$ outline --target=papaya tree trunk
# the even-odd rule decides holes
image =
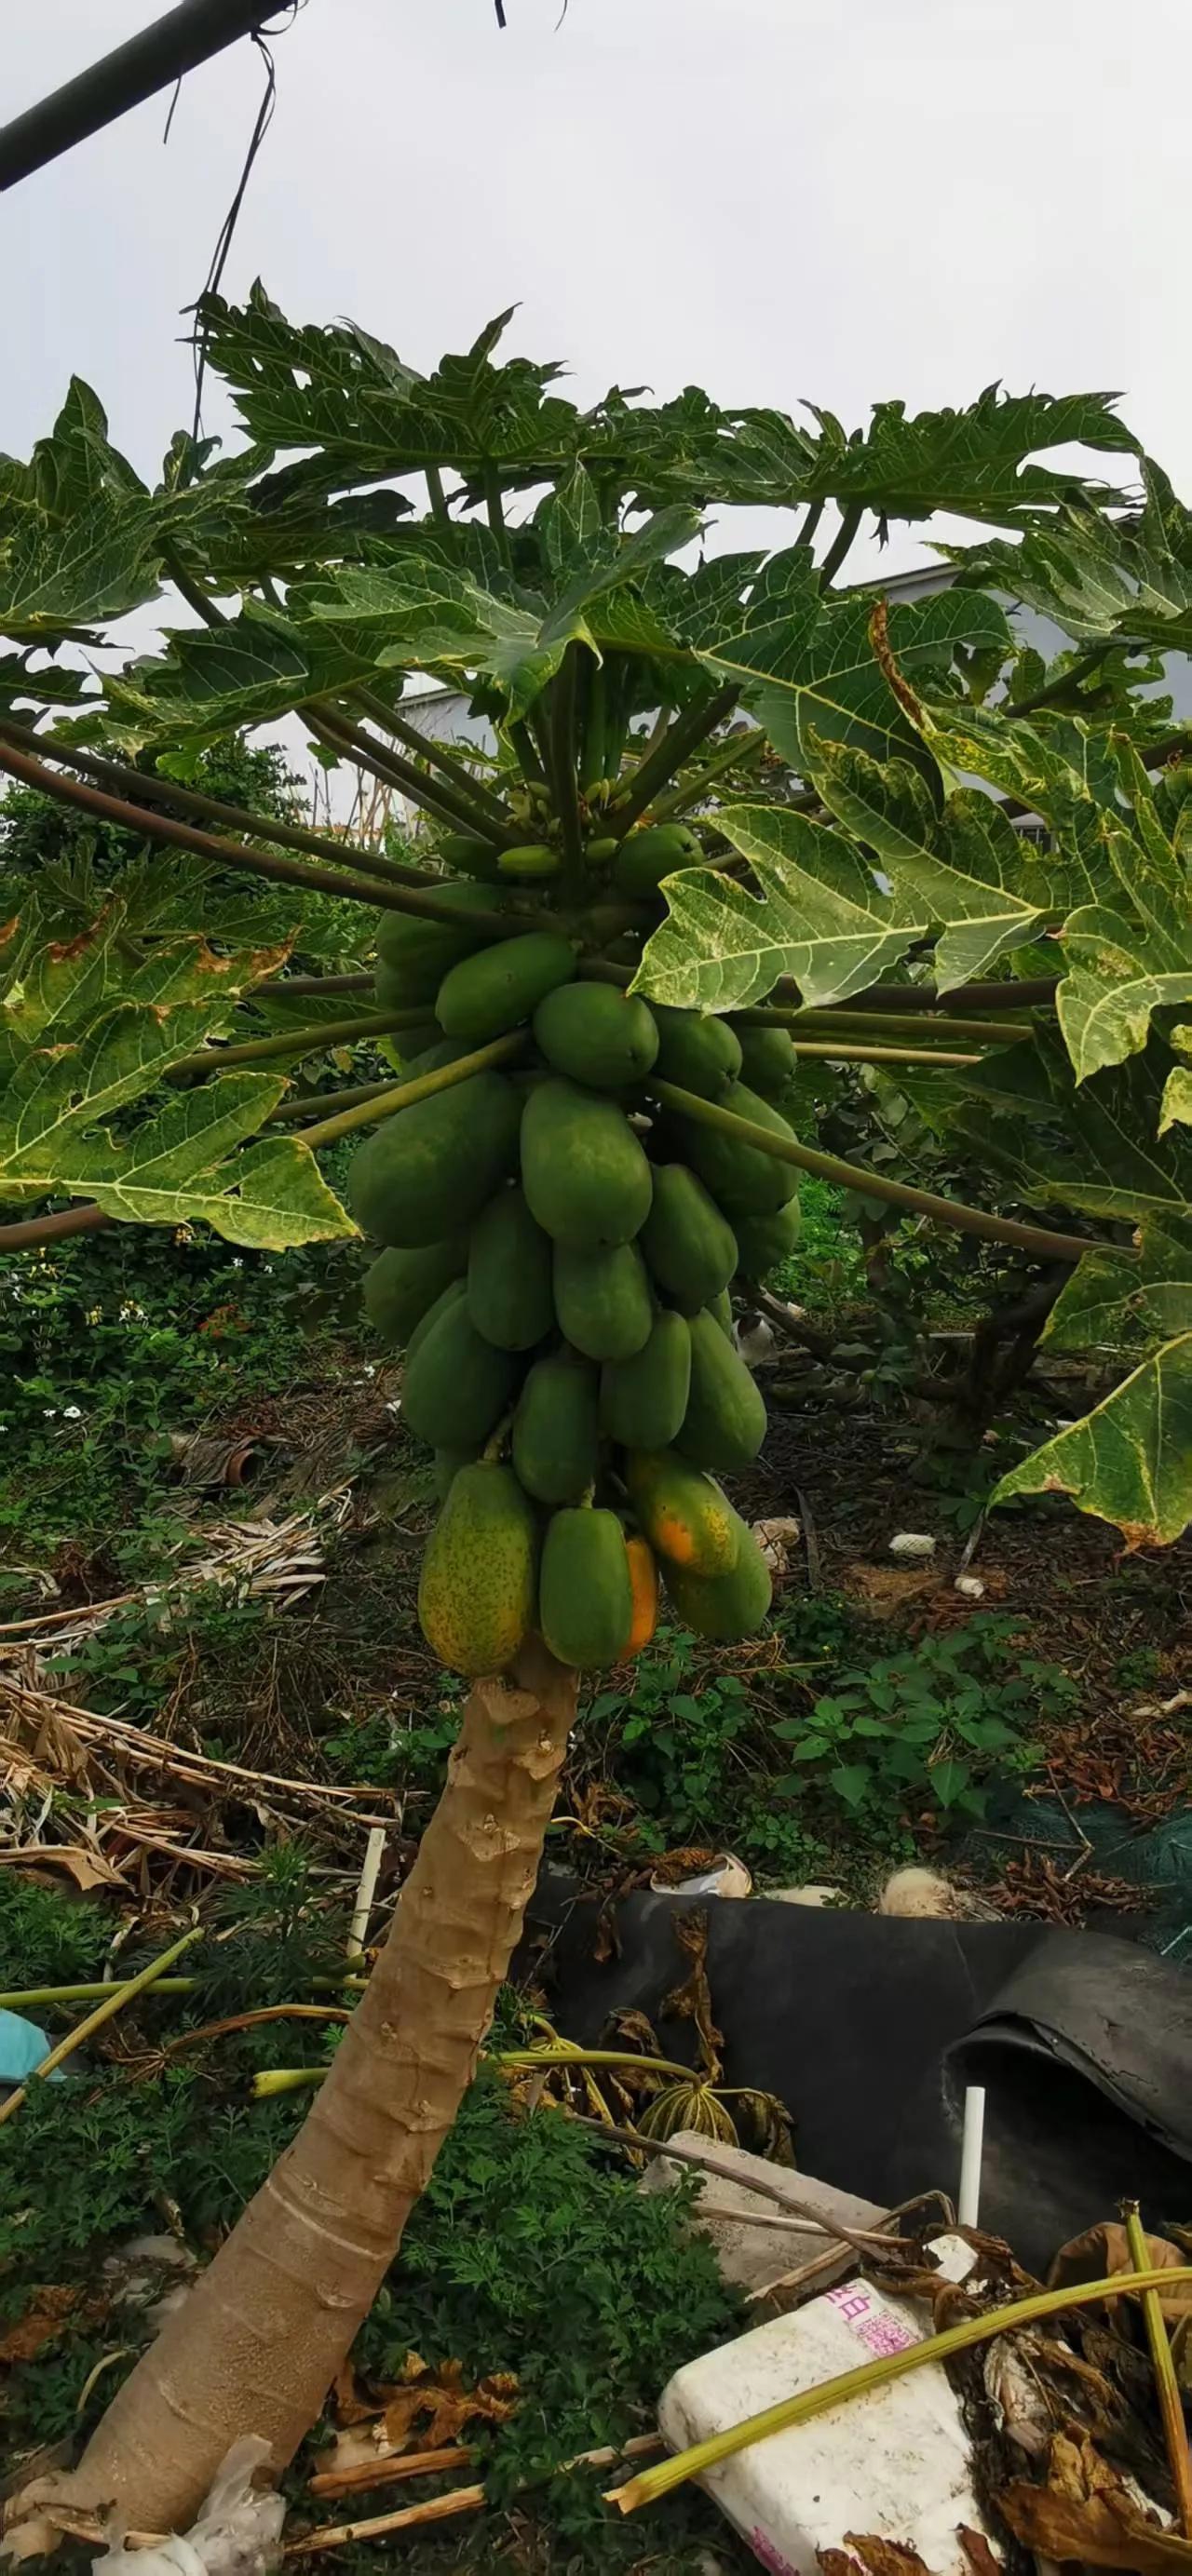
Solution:
[[[473,1684],[443,1792],[398,1903],[388,1941],[304,2123],[180,2310],[172,2316],[115,2397],[71,2476],[30,2490],[24,2501],[115,2502],[131,2526],[169,2532],[187,2527],[232,2441],[249,2432],[268,2439],[274,2473],[282,2471],[313,2421],[385,2274],[469,2084],[535,1880],[576,1701],[576,1678],[534,1640],[523,1649],[509,1676]]]

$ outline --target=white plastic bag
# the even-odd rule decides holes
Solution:
[[[280,2538],[286,2511],[285,2499],[272,2489],[254,2490],[252,2479],[269,2455],[269,2445],[261,2436],[240,2437],[226,2455],[195,2523],[186,2535],[172,2535],[154,2547],[125,2551],[123,2526],[113,2527],[106,2550],[93,2563],[92,2576],[145,2576],[267,2576],[280,2557]]]

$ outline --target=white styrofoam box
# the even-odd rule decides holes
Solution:
[[[958,2533],[961,2524],[982,2533],[999,2550],[984,2521],[972,2481],[972,2452],[956,2397],[941,2366],[931,2365],[748,2447],[712,2469],[701,2482],[760,2560],[778,2576],[818,2576],[817,2551],[847,2548],[847,2534],[876,2535],[914,2548],[932,2576],[972,2576]],[[673,2450],[683,2449],[874,2357],[905,2349],[931,2330],[922,2310],[856,2279],[680,2368],[664,2392],[659,2411],[661,2431]],[[962,2278],[974,2257],[960,2239],[942,2237],[933,2248],[949,2278]]]

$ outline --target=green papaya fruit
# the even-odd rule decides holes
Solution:
[[[741,1046],[727,1019],[653,1004],[653,1013],[659,1032],[659,1047],[655,1070],[659,1076],[703,1097],[721,1101],[741,1071]]]
[[[551,878],[559,874],[561,867],[561,854],[545,843],[520,845],[502,850],[499,856],[498,866],[501,877],[524,881],[533,881]]]
[[[735,1346],[732,1302],[729,1289],[725,1288],[718,1296],[710,1300],[706,1311],[712,1315],[719,1328]]]
[[[440,855],[446,863],[464,877],[489,885],[500,883],[500,848],[493,843],[467,833],[449,833],[439,839],[437,846]]]
[[[591,1490],[597,1474],[599,1447],[596,1371],[588,1362],[570,1350],[547,1355],[529,1369],[518,1400],[512,1430],[512,1461],[521,1484],[537,1501],[555,1506],[579,1501]]]
[[[417,1349],[421,1341],[437,1322],[441,1314],[462,1303],[466,1297],[466,1278],[462,1273],[447,1286],[433,1302],[411,1331],[406,1348],[407,1366]]]
[[[363,1231],[385,1245],[405,1249],[426,1247],[470,1222],[516,1165],[523,1102],[516,1091],[498,1072],[484,1071],[389,1116],[358,1148],[349,1167],[346,1189],[350,1210]]]
[[[529,1632],[535,1616],[537,1528],[534,1512],[510,1469],[494,1462],[461,1465],[452,1476],[444,1505],[424,1553],[418,1597],[419,1621],[433,1652],[447,1668],[470,1677],[505,1671]]]
[[[738,1643],[761,1627],[771,1604],[772,1590],[770,1573],[752,1531],[745,1529],[736,1562],[730,1572],[709,1578],[670,1563],[665,1568],[665,1584],[674,1610],[681,1623],[703,1638],[722,1643]]]
[[[775,1214],[739,1219],[736,1226],[740,1275],[753,1282],[760,1283],[786,1258],[798,1243],[801,1230],[801,1215],[798,1197],[793,1195]]]
[[[745,1525],[715,1481],[670,1448],[659,1452],[629,1451],[625,1461],[625,1480],[641,1526],[653,1549],[671,1565],[709,1577],[729,1572],[736,1562]]]
[[[371,1264],[363,1280],[363,1302],[370,1321],[389,1348],[404,1349],[413,1331],[445,1288],[463,1275],[468,1256],[466,1240],[457,1235],[417,1249],[385,1249]]]
[[[584,1671],[616,1664],[625,1650],[633,1623],[634,1605],[632,1582],[624,1529],[614,1512],[592,1508],[557,1510],[548,1525],[542,1552],[539,1597],[539,1625],[546,1645],[559,1662]]]
[[[658,1052],[658,1032],[646,1002],[608,983],[581,981],[559,986],[540,1003],[533,1019],[533,1034],[540,1051],[556,1072],[598,1090],[615,1090],[639,1083],[652,1065]]]
[[[468,956],[446,973],[436,996],[436,1016],[445,1034],[478,1045],[503,1034],[531,1017],[546,993],[575,976],[577,958],[569,941],[551,932],[530,932],[499,943],[496,947]]]
[[[648,1211],[652,1194],[651,1168],[640,1141],[617,1103],[554,1076],[536,1085],[526,1103],[521,1136],[521,1176],[532,1214],[554,1240],[582,1248],[629,1242],[638,1232]]]
[[[741,1078],[757,1095],[772,1101],[781,1099],[798,1065],[791,1036],[787,1029],[738,1019],[732,1025],[740,1043],[742,1054]]]
[[[744,1468],[756,1457],[766,1435],[766,1406],[751,1373],[714,1318],[707,1312],[694,1316],[690,1321],[691,1371],[688,1407],[674,1446],[704,1471],[727,1473]]]
[[[686,825],[676,823],[649,826],[632,832],[621,842],[613,867],[613,884],[629,898],[653,895],[666,877],[680,869],[699,864],[703,855],[697,836]]]
[[[394,1033],[390,1039],[382,1042],[381,1053],[393,1050],[392,1059],[404,1074],[411,1074],[416,1065],[420,1071],[431,1069],[424,1060],[428,1052],[444,1042],[436,1021],[431,1017]],[[375,979],[375,998],[379,1008],[396,1013],[416,1007],[387,998],[392,971],[378,964]]]
[[[376,998],[386,1011],[413,1010],[423,1003],[431,1005],[447,970],[479,949],[492,944],[495,934],[489,929],[477,929],[471,917],[476,912],[492,913],[495,899],[485,886],[467,885],[445,877],[434,889],[436,900],[460,915],[458,921],[427,921],[420,913],[382,912],[377,933]]]
[[[798,1192],[797,1168],[718,1130],[676,1114],[675,1124],[684,1155],[735,1228],[740,1218],[773,1216]],[[794,1141],[792,1128],[774,1107],[738,1082],[721,1099],[717,1105],[779,1137]]]
[[[687,1409],[691,1367],[690,1335],[685,1317],[669,1309],[656,1315],[646,1343],[627,1359],[607,1362],[600,1373],[600,1425],[607,1437],[628,1447],[656,1450],[667,1448],[681,1428]]]
[[[432,1447],[465,1449],[485,1442],[511,1401],[518,1373],[515,1357],[485,1340],[472,1323],[466,1297],[453,1299],[449,1290],[440,1311],[417,1338],[407,1356],[402,1393],[402,1418],[407,1427]]]
[[[585,863],[597,869],[607,867],[616,856],[621,844],[614,836],[598,836],[589,839],[585,846],[584,855]]]
[[[652,1205],[641,1231],[640,1244],[653,1278],[685,1315],[695,1315],[725,1287],[737,1270],[737,1244],[730,1225],[697,1176],[682,1163],[654,1165]]]
[[[554,1303],[559,1326],[568,1342],[590,1359],[602,1361],[629,1358],[646,1344],[653,1321],[653,1306],[647,1273],[636,1244],[585,1247],[557,1244],[554,1261]]]
[[[525,1351],[541,1340],[553,1327],[552,1244],[533,1219],[520,1186],[512,1183],[499,1191],[481,1212],[471,1229],[467,1257],[467,1296],[471,1321],[486,1340],[507,1351]]]

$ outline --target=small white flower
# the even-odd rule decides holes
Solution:
[[[56,1418],[57,1408],[43,1408],[43,1418],[48,1419]]]
[[[76,1405],[67,1405],[63,1410],[63,1418],[70,1420],[78,1420],[82,1418],[81,1409]]]

